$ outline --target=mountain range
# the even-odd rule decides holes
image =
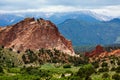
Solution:
[[[118,18],[113,18],[111,17],[98,14],[88,11],[81,11],[83,12],[79,12],[61,13],[47,13],[41,12],[24,13],[6,14],[0,14],[0,26],[3,26],[12,25],[27,17],[35,17],[36,19],[40,17],[45,18],[43,19],[48,19],[50,20],[57,25],[59,30],[62,34],[63,35],[68,39],[72,40],[74,46],[94,45],[100,44],[104,45],[109,44],[120,43],[120,19]]]
[[[104,21],[112,19],[112,17],[102,15],[94,13],[90,11],[79,11],[77,12],[60,12],[62,13],[58,12],[53,12],[55,13],[49,12],[37,12],[23,13],[0,13],[0,26],[2,26],[11,25],[16,23],[22,20],[27,17],[32,17],[36,18],[36,19],[41,17],[42,18],[50,20],[55,24],[56,24],[56,25],[61,23],[68,19],[77,19],[86,21],[90,22],[88,21],[101,21],[106,20]]]
[[[104,21],[92,22],[82,21],[74,19],[69,19],[67,20],[62,23],[58,25],[60,32],[67,38],[72,40],[73,41],[73,45],[78,45],[76,46],[83,45],[91,45],[104,44],[102,45],[110,44],[119,43],[120,41],[120,19],[115,19],[108,21]]]

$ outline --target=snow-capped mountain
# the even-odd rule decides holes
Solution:
[[[83,20],[86,21],[92,21],[90,22],[95,21],[107,21],[112,19],[114,17],[111,17],[103,15],[98,14],[92,11],[77,11],[75,12],[33,12],[27,13],[29,12],[23,13],[1,13],[0,16],[0,26],[3,26],[10,25],[14,24],[27,17],[35,17],[36,19],[41,17],[45,19],[51,20],[53,23],[58,24],[63,22],[68,19],[75,19],[83,21]]]

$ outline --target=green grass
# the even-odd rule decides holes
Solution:
[[[41,67],[36,68],[38,71],[41,70],[49,73],[51,78],[52,79],[47,79],[50,80],[68,80],[68,77],[61,77],[62,74],[71,73],[76,74],[80,68],[81,67],[83,66],[74,67],[76,66],[71,66],[71,68],[63,68],[63,65],[65,64],[63,64],[58,67],[55,66],[55,64],[47,63],[46,64],[39,66]],[[41,80],[46,80],[47,77],[44,76],[42,77],[41,78],[39,74],[34,74],[34,73],[31,75],[26,72],[25,73],[21,73],[21,68],[19,67],[15,67],[13,68],[4,68],[4,73],[0,73],[0,80],[38,80],[36,79]],[[103,79],[102,76],[105,72],[101,73],[95,73],[91,75],[92,80],[112,80],[112,75],[116,73],[113,71],[108,71],[110,72],[106,72],[111,76],[109,78]],[[91,65],[89,64],[87,65],[83,65],[84,67],[88,67]]]
[[[48,69],[46,70],[50,69],[54,69],[55,68],[54,64],[47,63],[43,65],[42,65],[40,69]]]
[[[0,74],[0,80],[37,80],[35,79],[42,80],[46,80],[47,77],[44,77],[42,78],[38,75],[36,75],[32,74],[34,75],[30,75],[26,73],[21,74],[23,73],[21,73],[21,68],[19,67],[15,67],[13,68],[4,68],[4,73]],[[41,65],[41,67],[36,68],[39,70],[46,71],[50,72],[48,73],[53,77],[49,80],[66,80],[67,77],[62,77],[61,79],[61,75],[67,73],[71,73],[69,72],[74,73],[76,73],[79,69],[81,67],[73,67],[73,66],[70,68],[63,68],[63,65],[62,65],[59,67],[55,67],[55,64],[47,63],[43,65]]]
[[[9,68],[8,71],[10,73],[20,73],[20,71],[21,73],[20,68],[16,67],[14,68]]]
[[[0,76],[0,80],[34,80],[38,78],[39,79],[41,78],[39,76],[31,75],[14,75],[14,76],[2,75],[4,76]]]
[[[72,66],[71,68],[63,68],[63,66],[57,67],[54,66],[54,64],[47,63],[43,65],[42,65],[40,69],[48,70],[55,73],[65,73],[66,71],[70,71],[74,73],[78,71],[80,67],[76,67]]]

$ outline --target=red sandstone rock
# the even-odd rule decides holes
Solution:
[[[74,55],[74,50],[73,50],[71,41],[69,41],[62,36],[59,32],[57,27],[51,22],[47,20],[45,20],[41,18],[37,20],[36,20],[33,18],[27,18],[22,21],[14,25],[7,27],[6,28],[1,30],[1,27],[0,30],[0,45],[4,45],[7,48],[13,48],[15,50],[25,51],[26,49],[37,50],[41,48],[53,49],[55,48],[71,55]]]
[[[90,52],[85,53],[85,56],[91,57],[99,55],[103,52],[105,51],[103,47],[99,45],[97,45],[95,49],[96,50],[94,50]]]
[[[99,45],[95,47],[97,48],[96,49],[90,52],[87,52],[86,51],[85,56],[90,57],[96,57],[101,58],[107,56],[115,55],[116,56],[120,56],[120,49],[114,50],[113,50],[110,52],[105,51],[103,47]]]

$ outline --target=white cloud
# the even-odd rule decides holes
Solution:
[[[61,5],[57,6],[51,6],[39,9],[41,10],[39,11],[48,12],[68,12],[79,11],[80,9],[75,7],[69,6],[64,6]]]
[[[110,6],[102,7],[98,9],[92,9],[91,11],[95,12],[96,13],[108,16],[116,17],[120,17],[120,5],[115,5],[117,6]]]
[[[0,13],[20,13],[33,12],[70,12],[84,10],[82,9],[70,6],[65,6],[59,5],[57,6],[52,6],[44,7],[36,9],[32,9],[20,10],[9,10],[11,11],[7,10],[0,10]]]
[[[96,13],[99,14],[107,16],[116,17],[120,17],[120,9],[119,11],[120,5],[110,6],[101,7],[96,9],[96,8],[91,9],[81,8],[83,7],[79,7],[73,6],[75,7],[71,6],[67,6],[59,5],[57,6],[51,6],[43,7],[36,9],[32,9],[18,10],[0,10],[0,13],[26,13],[30,12],[28,13],[33,12],[48,12],[46,13],[51,12],[51,13],[60,12],[68,12],[83,11],[91,11]],[[50,16],[49,14],[48,16]]]

